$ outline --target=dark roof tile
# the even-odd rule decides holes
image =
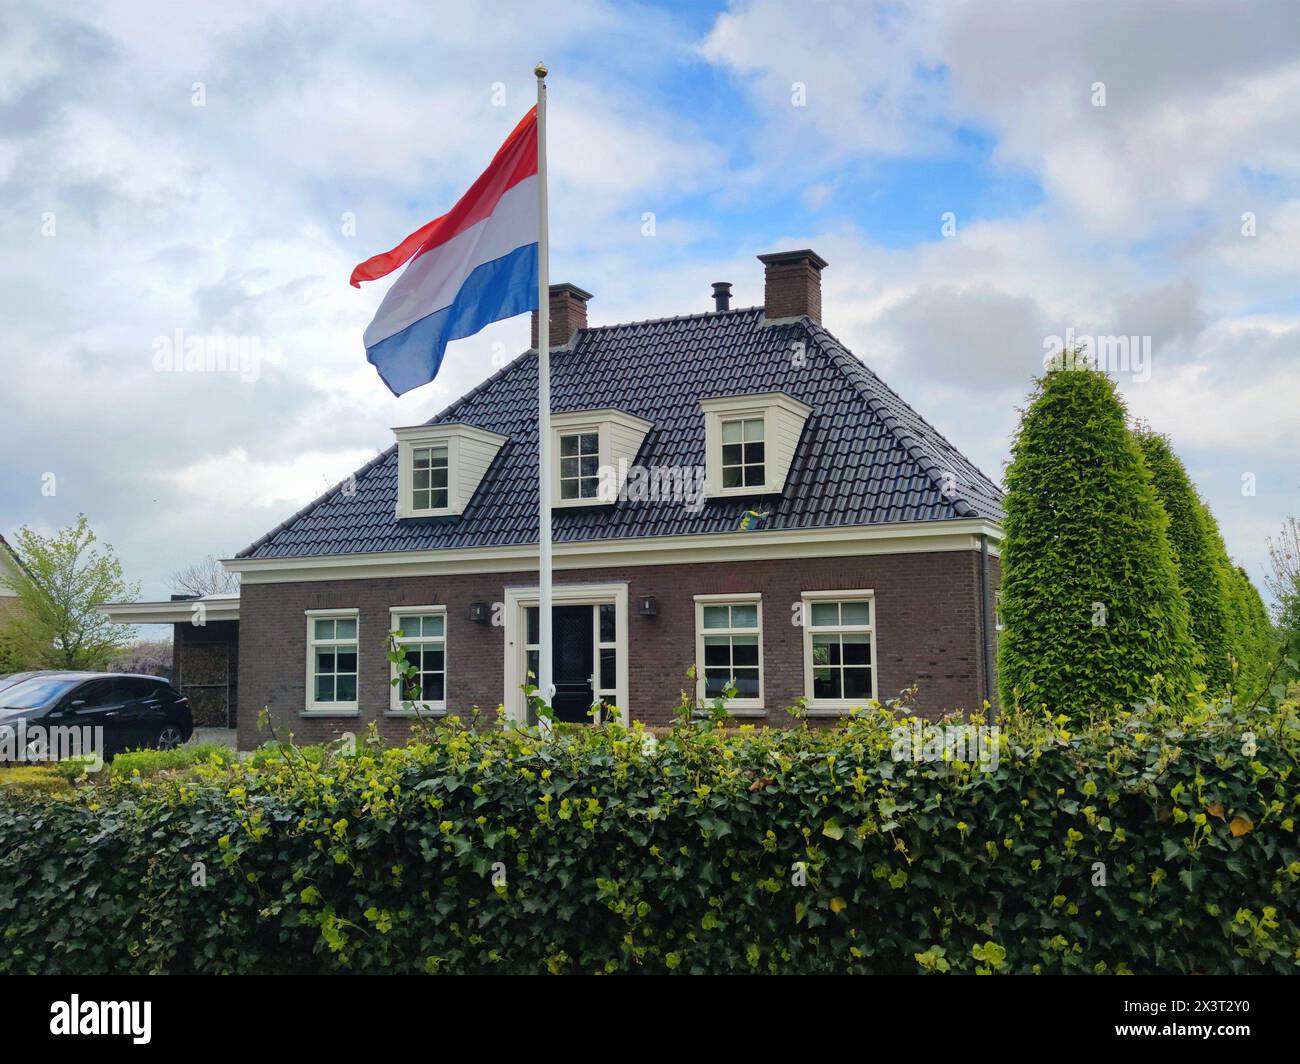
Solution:
[[[804,319],[767,326],[760,307],[582,330],[571,347],[552,355],[552,404],[555,412],[613,407],[653,422],[637,460],[644,465],[701,465],[704,460],[704,421],[698,401],[708,396],[783,391],[812,407],[781,498],[710,500],[694,515],[677,503],[620,501],[611,507],[555,510],[552,531],[557,542],[733,531],[750,506],[769,511],[769,529],[975,518],[1002,519],[1001,490],[821,326]],[[398,521],[394,516],[397,472],[397,448],[390,447],[355,473],[355,490],[349,494],[337,486],[243,551],[239,557],[262,558],[522,544],[537,541],[536,353],[529,350],[428,422],[471,424],[509,437],[462,516]],[[795,340],[807,344],[805,364],[796,367],[790,355]]]

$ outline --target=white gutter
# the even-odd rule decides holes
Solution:
[[[187,599],[122,603],[102,603],[95,608],[116,623],[133,625],[191,623],[195,621],[199,605],[205,623],[239,619],[239,594]]]
[[[1003,537],[1000,526],[984,518],[958,520],[615,539],[558,542],[554,543],[555,569],[711,563],[946,551],[980,551],[980,535],[990,537],[990,553],[997,557],[995,545]],[[479,574],[537,570],[539,549],[535,543],[510,546],[338,554],[311,556],[225,559],[221,562],[228,571],[239,573],[245,584],[403,576]]]

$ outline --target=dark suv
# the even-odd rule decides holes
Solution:
[[[51,728],[102,728],[103,753],[109,756],[123,750],[143,747],[172,748],[188,740],[194,731],[189,701],[162,678],[142,675],[77,672],[51,672],[35,676],[0,690],[0,729],[16,729],[24,723],[23,734],[43,735]]]

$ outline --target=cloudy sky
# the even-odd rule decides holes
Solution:
[[[84,511],[149,597],[166,595],[168,573],[205,554],[229,557],[390,443],[389,427],[423,421],[528,344],[524,317],[452,345],[438,381],[395,401],[366,362],[360,337],[388,282],[350,289],[350,268],[451,206],[533,100],[535,60],[550,65],[551,277],[590,289],[593,325],[706,310],[712,280],[734,281],[737,306],[762,302],[760,252],[810,245],[825,257],[825,324],[992,476],[1000,478],[1017,413],[1052,335],[1149,336],[1150,372],[1117,374],[1131,410],[1168,434],[1221,521],[1231,552],[1262,581],[1266,537],[1300,507],[1300,26],[1293,2],[974,0],[942,3],[562,3],[350,3],[1,0],[0,22],[0,532],[57,529]],[[237,336],[259,357],[251,373],[166,372],[169,344],[206,336]]]

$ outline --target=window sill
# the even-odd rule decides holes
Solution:
[[[552,502],[552,508],[573,508],[584,507],[588,508],[613,506],[618,500],[614,499],[605,499],[598,497],[587,497],[589,498],[567,499],[554,498]]]
[[[448,715],[448,710],[444,707],[440,708],[426,707],[419,711],[399,709],[389,709],[384,712],[384,717],[415,719],[422,717],[442,717]]]
[[[328,708],[318,708],[306,707],[299,716],[312,718],[325,717],[358,717],[360,712],[359,707]]]
[[[770,495],[779,493],[780,488],[773,486],[769,486],[765,484],[715,490],[706,494],[706,498],[711,499],[743,498]]]
[[[751,718],[764,717],[768,714],[764,706],[751,706],[743,707],[727,706],[726,711],[729,716],[739,718]],[[711,709],[706,709],[702,711],[698,710],[693,714],[692,719],[699,720],[707,719],[711,714]]]
[[[424,511],[400,511],[395,514],[397,520],[408,520],[457,516],[462,515],[463,509],[455,507]]]
[[[871,708],[870,703],[875,700],[870,700],[838,703],[809,704],[805,715],[812,717],[832,717],[845,715],[855,709],[867,710]]]

